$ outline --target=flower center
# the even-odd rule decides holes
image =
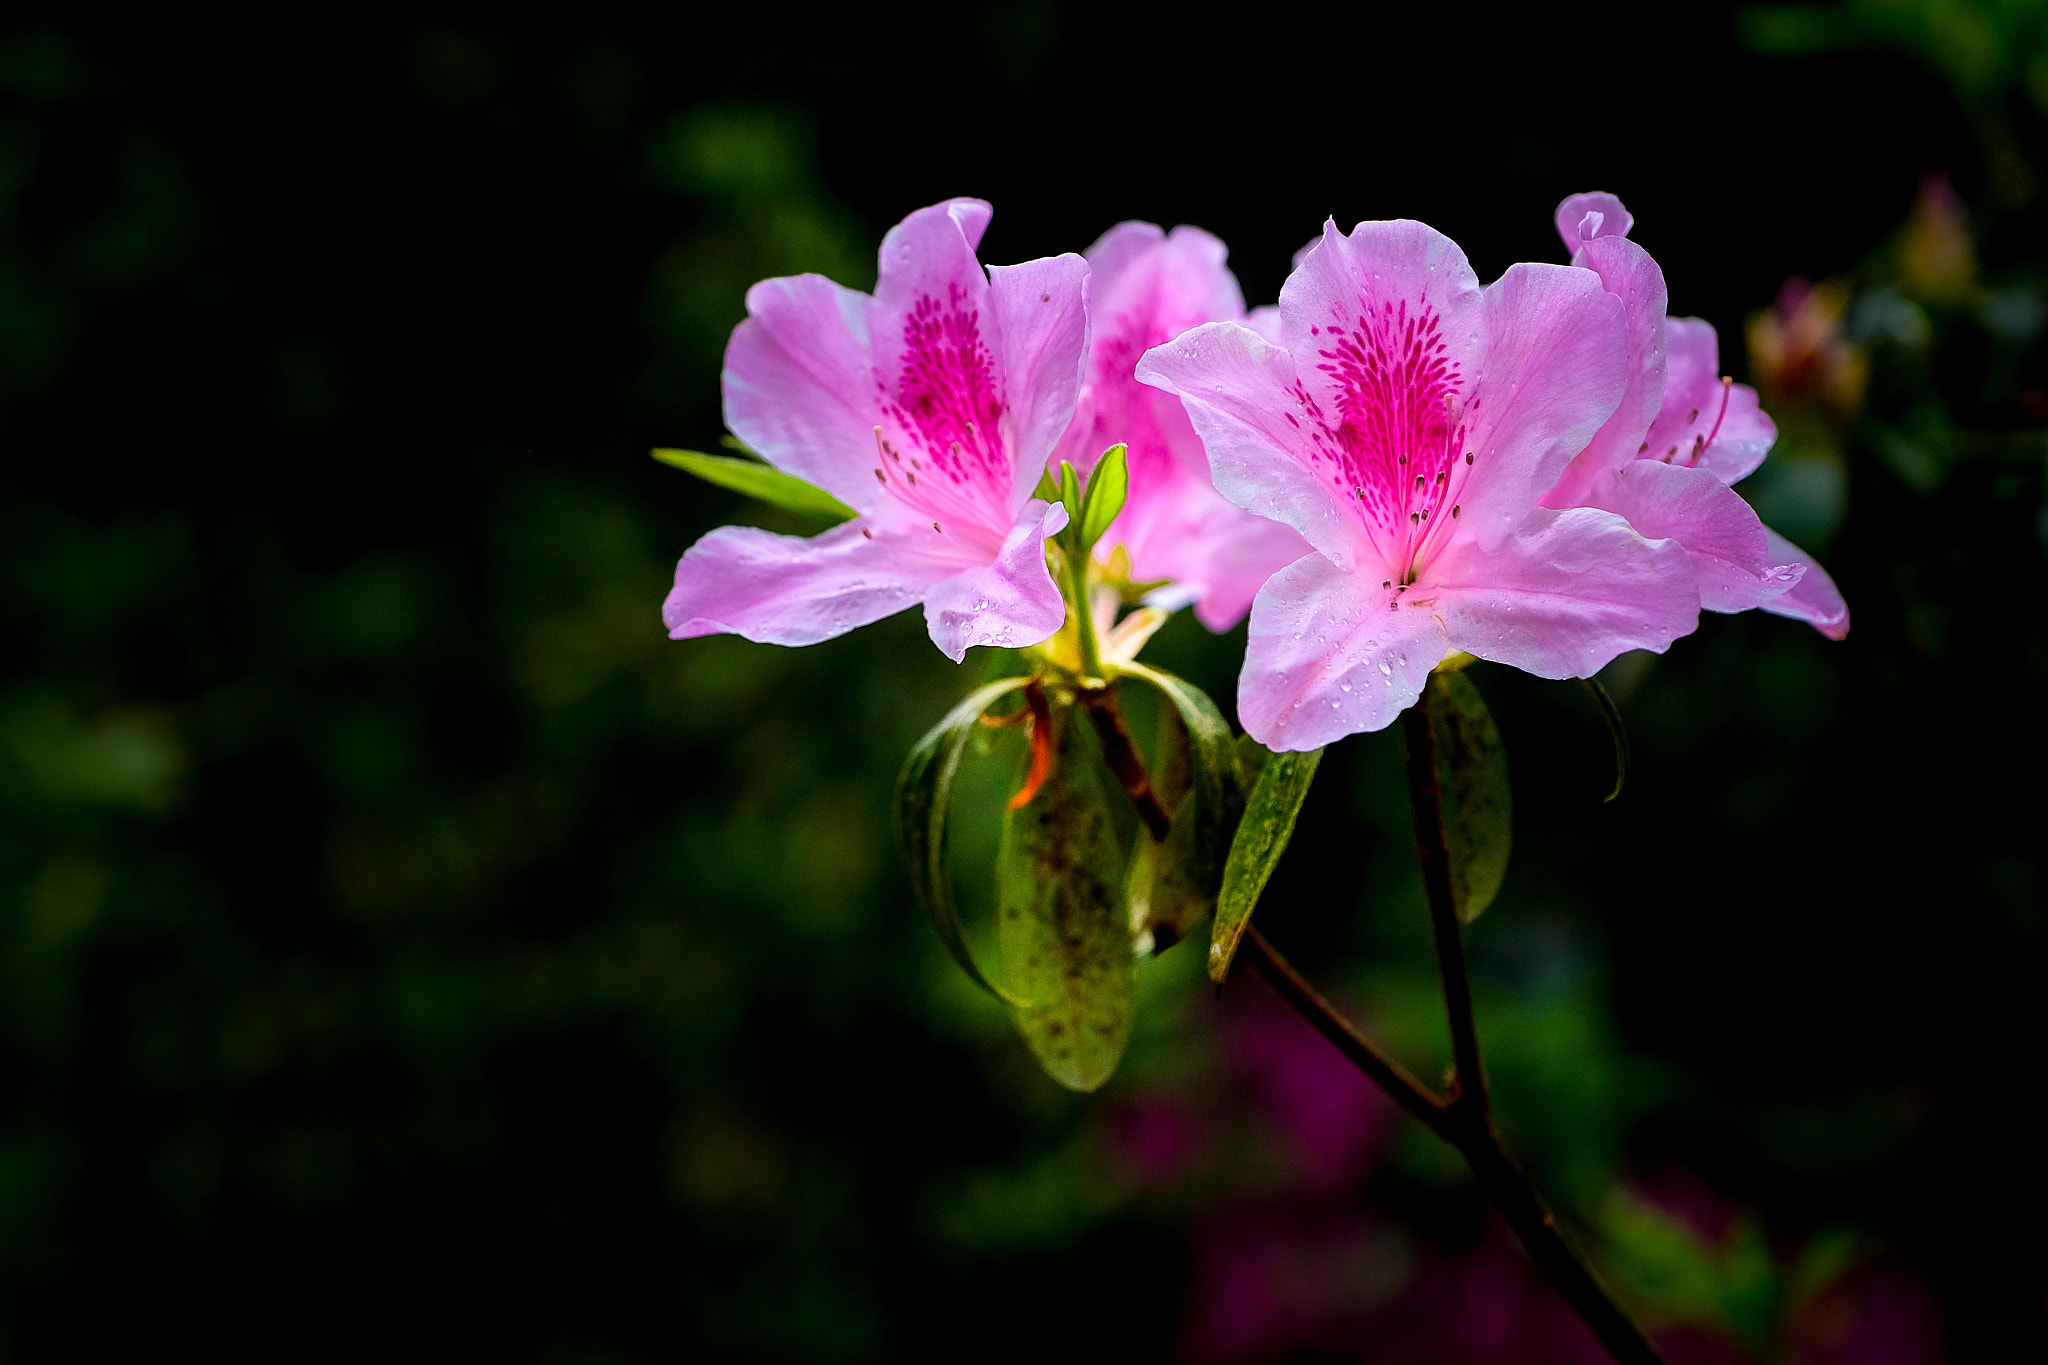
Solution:
[[[1355,318],[1309,329],[1323,340],[1318,367],[1336,385],[1335,413],[1323,413],[1310,403],[1321,429],[1311,433],[1318,466],[1357,511],[1369,538],[1394,576],[1404,583],[1413,581],[1462,510],[1455,498],[1475,457],[1464,448],[1465,415],[1478,402],[1460,403],[1460,370],[1447,356],[1438,315],[1423,302],[1411,313],[1405,300],[1373,306],[1362,298]]]
[[[922,295],[904,323],[900,364],[893,392],[884,384],[880,396],[883,414],[896,430],[894,439],[878,425],[876,478],[921,520],[931,520],[938,535],[960,530],[1003,535],[1008,529],[1010,464],[998,424],[1006,407],[976,312],[954,284],[945,299]]]

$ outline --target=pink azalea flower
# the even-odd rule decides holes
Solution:
[[[1634,221],[1613,195],[1596,193],[1571,196],[1560,205],[1555,221],[1575,264],[1592,270],[1624,304],[1629,328],[1630,376],[1621,406],[1542,501],[1547,508],[1593,506],[1621,514],[1645,536],[1675,539],[1687,549],[1705,609],[1729,613],[1756,608],[1808,622],[1834,639],[1847,635],[1848,608],[1831,579],[1810,556],[1766,526],[1732,486],[1757,468],[1775,443],[1777,431],[1752,388],[1727,382],[1719,373],[1717,338],[1711,325],[1699,319],[1666,317],[1667,292],[1661,272],[1649,255],[1625,236]]]
[[[1169,610],[1193,601],[1196,616],[1212,631],[1226,631],[1244,617],[1258,589],[1272,573],[1310,551],[1293,529],[1239,509],[1216,493],[1202,446],[1178,400],[1138,381],[1133,370],[1143,353],[1202,323],[1245,318],[1245,305],[1222,242],[1202,230],[1182,225],[1168,234],[1152,223],[1126,222],[1111,229],[1087,253],[1093,326],[1087,379],[1073,423],[1055,454],[1085,472],[1110,444],[1128,443],[1129,493],[1123,510],[1096,547],[1105,559],[1120,544],[1129,556],[1132,579],[1140,582],[1170,580],[1146,600]]]
[[[1482,289],[1459,247],[1424,224],[1401,221],[1362,224],[1346,237],[1330,223],[1282,288],[1277,342],[1232,321],[1207,324],[1145,355],[1138,378],[1178,394],[1206,447],[1218,490],[1240,507],[1294,526],[1316,551],[1277,573],[1256,597],[1237,706],[1245,728],[1268,747],[1302,751],[1387,724],[1417,699],[1433,666],[1457,650],[1550,677],[1584,676],[1630,648],[1661,650],[1696,626],[1698,596],[1679,545],[1644,539],[1619,515],[1596,509],[1543,510],[1536,501],[1615,411],[1629,380],[1628,330],[1622,305],[1590,270],[1522,263]]]
[[[684,554],[662,614],[673,639],[729,631],[760,642],[799,645],[823,641],[921,602],[933,642],[957,663],[971,644],[1029,646],[1050,637],[1065,619],[1063,599],[1047,568],[1044,541],[1066,525],[1067,510],[1031,496],[1075,405],[1087,341],[1087,264],[1073,253],[984,271],[974,253],[993,210],[984,202],[959,198],[912,213],[883,239],[876,293],[870,297],[813,274],[762,281],[747,293],[748,318],[734,330],[722,374],[726,422],[734,434],[771,464],[828,491],[857,512],[857,518],[809,539],[738,526],[715,529]]]

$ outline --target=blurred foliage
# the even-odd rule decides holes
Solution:
[[[1161,147],[1046,170],[1069,72],[1099,72],[1109,19],[992,5],[954,53],[764,14],[753,47],[686,33],[456,24],[295,32],[45,27],[0,35],[0,1159],[0,1353],[57,1358],[189,1344],[221,1359],[412,1350],[538,1360],[869,1360],[1068,1353],[1084,1319],[1100,1352],[1135,1359],[1573,1360],[1586,1343],[1485,1218],[1464,1174],[1246,978],[1215,998],[1186,946],[1141,965],[1132,1050],[1100,1097],[1061,1092],[933,941],[891,849],[887,801],[901,754],[988,666],[948,666],[907,617],[804,652],[661,637],[657,609],[679,550],[721,521],[809,525],[653,465],[652,445],[712,446],[720,349],[754,279],[803,269],[866,286],[880,229],[911,205],[965,189],[999,199],[999,258],[1076,247],[1126,211],[1232,229],[1246,196]],[[1474,669],[1516,773],[1514,861],[1472,938],[1482,1031],[1505,1128],[1610,1275],[1701,1359],[1869,1360],[2022,1355],[2039,1333],[2041,1187],[2032,1126],[1983,1100],[2033,1065],[2042,936],[2041,772],[2048,660],[2048,359],[2038,212],[1964,158],[2034,157],[2038,8],[1870,3],[1752,14],[1742,31],[1780,53],[1892,42],[1951,78],[1981,138],[1882,218],[1831,221],[1864,258],[1777,261],[1829,277],[1783,294],[1749,342],[1785,443],[1745,492],[1834,571],[1857,615],[1845,646],[1772,618],[1715,619],[1663,659],[1625,658],[1605,677],[1634,729],[1636,764],[1619,803],[1602,718],[1579,691]],[[1334,748],[1260,906],[1261,925],[1426,1077],[1448,1061],[1393,734]],[[961,772],[957,883],[985,961],[1000,808],[1016,773],[1015,736],[986,735]],[[1241,645],[1180,617],[1146,655],[1227,701]],[[909,78],[987,69],[990,107],[903,132]],[[1494,207],[1590,163],[1519,133],[1482,186]],[[1665,260],[1762,250],[1689,213],[1638,234]],[[1274,242],[1231,236],[1247,279],[1271,282],[1311,223],[1261,202]],[[1791,138],[1754,169],[1800,183],[1851,154]],[[1823,93],[1876,120],[1885,90],[1848,67]],[[1262,139],[1255,164],[1274,183],[1325,181]],[[1087,130],[1118,114],[1088,85]]]

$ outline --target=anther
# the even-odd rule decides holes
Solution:
[[[880,483],[886,485],[887,481],[886,475],[882,469],[876,468],[873,472]]]
[[[1700,410],[1696,407],[1689,411],[1686,421],[1689,424],[1697,420]]]
[[[1417,490],[1421,490],[1425,485],[1425,476],[1419,474],[1416,478],[1416,486]]]
[[[933,523],[934,531],[942,534],[942,528],[939,522],[935,521]]]
[[[911,487],[915,487],[917,482],[915,472],[906,471],[906,476],[908,483]]]
[[[1649,448],[1647,441],[1644,441],[1639,447],[1637,454],[1638,455],[1646,454]]]
[[[1461,515],[1461,505],[1454,505],[1452,511],[1453,518],[1456,519]]]
[[[1391,587],[1391,580],[1383,580],[1382,587],[1384,589]]]
[[[1464,457],[1465,463],[1469,466],[1473,464],[1474,460],[1474,456],[1472,452],[1467,452]]]
[[[1411,524],[1419,524],[1420,518],[1420,514],[1411,512],[1410,516]]]
[[[873,534],[871,529],[863,528],[862,531],[864,538],[871,540],[873,539]]]

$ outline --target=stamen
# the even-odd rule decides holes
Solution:
[[[880,468],[877,468],[873,471],[879,482],[886,486],[888,480],[884,470]]]
[[[1725,417],[1733,382],[1731,376],[1723,376],[1721,380],[1722,388],[1722,398],[1720,408],[1713,427],[1708,434],[1703,445],[1711,445]]]
[[[1465,463],[1469,466],[1474,463],[1474,455],[1470,451],[1464,454]]]
[[[872,530],[864,527],[862,530],[863,537],[870,540],[874,539]]]
[[[1461,505],[1454,504],[1452,511],[1452,515],[1454,519],[1458,518],[1461,513]]]
[[[939,522],[935,521],[933,523],[934,531],[943,534],[942,528]]]

